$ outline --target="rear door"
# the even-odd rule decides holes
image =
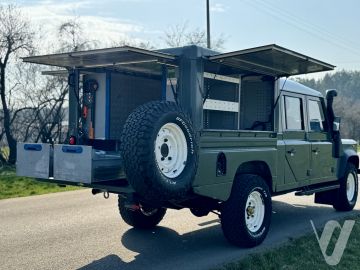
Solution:
[[[325,181],[336,178],[335,173],[335,160],[332,155],[332,143],[329,134],[324,112],[324,103],[319,98],[315,97],[307,97],[308,131],[308,139],[311,144],[311,184],[319,183]]]
[[[283,99],[283,135],[285,146],[285,184],[290,187],[298,187],[308,184],[310,168],[310,144],[306,138],[305,110],[305,100],[303,96],[291,93],[292,94],[284,94]]]

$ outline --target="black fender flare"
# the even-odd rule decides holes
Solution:
[[[338,168],[337,175],[338,179],[342,178],[345,174],[346,168],[347,163],[350,162],[354,164],[358,170],[359,173],[359,157],[356,151],[352,149],[347,149],[343,151],[343,154],[338,161]]]

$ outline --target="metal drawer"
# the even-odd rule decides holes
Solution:
[[[24,176],[38,178],[48,179],[50,175],[50,164],[51,148],[50,144],[36,143],[17,143],[17,153],[16,172],[18,176]]]
[[[73,182],[85,183],[89,184],[95,182],[113,180],[123,177],[123,173],[120,155],[112,154],[108,154],[103,151],[96,151],[91,146],[69,145],[54,145],[54,180],[61,180]]]

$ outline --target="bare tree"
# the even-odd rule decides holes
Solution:
[[[16,141],[11,130],[11,112],[8,106],[8,103],[10,96],[7,97],[6,73],[9,62],[23,54],[28,54],[32,52],[33,48],[32,39],[33,35],[30,29],[29,23],[24,17],[21,12],[16,6],[9,5],[7,6],[0,6],[0,84],[0,92],[3,116],[2,127],[10,150],[8,161],[9,163],[14,164],[16,160]]]
[[[121,38],[120,40],[114,41],[110,44],[110,47],[130,46],[144,49],[153,50],[157,48],[149,41],[143,41],[132,39],[125,38]]]
[[[86,39],[84,34],[83,27],[78,17],[74,18],[64,22],[60,25],[58,29],[58,33],[60,38],[60,46],[59,51],[64,52],[74,51],[78,51],[95,48],[99,42],[96,40],[90,40]]]
[[[196,45],[204,47],[208,46],[207,45],[207,39],[205,30],[201,30],[200,28],[190,29],[187,22],[186,23],[174,25],[168,28],[164,33],[164,37],[162,38],[166,45],[172,47],[177,47],[189,45]],[[211,49],[222,51],[223,50],[225,39],[223,35],[220,36],[211,41],[212,47]]]
[[[47,142],[51,143],[59,140],[61,129],[59,129],[64,118],[64,111],[63,106],[66,100],[68,90],[65,78],[60,76],[45,76],[41,75],[41,67],[32,64],[18,63],[16,70],[18,71],[16,75],[18,87],[17,92],[17,103],[22,105],[15,105],[11,107],[12,115],[12,130],[15,138],[22,141]]]

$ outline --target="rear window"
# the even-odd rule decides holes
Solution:
[[[286,96],[284,97],[285,105],[285,119],[286,129],[291,130],[304,130],[303,113],[302,114],[303,109],[302,102],[301,98],[295,97]]]

